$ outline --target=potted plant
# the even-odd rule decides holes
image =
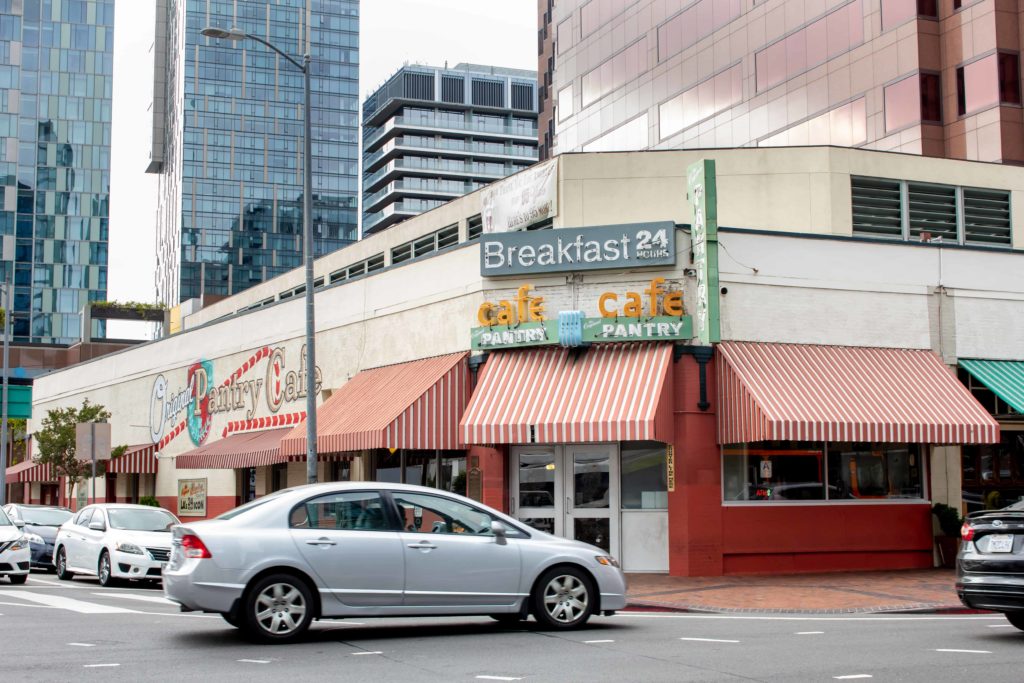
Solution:
[[[941,566],[948,568],[954,568],[960,541],[960,531],[963,521],[957,509],[942,503],[933,504],[932,512],[937,520],[939,529],[941,533],[936,536]]]

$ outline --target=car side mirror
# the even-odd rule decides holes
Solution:
[[[100,531],[105,531],[107,526],[102,522],[91,522],[88,526],[89,530]]]
[[[12,520],[14,526],[20,529],[24,528],[25,526],[25,522],[21,520]]]
[[[503,523],[497,520],[493,520],[490,527],[492,534],[495,536],[497,544],[502,545],[507,544],[507,528]]]

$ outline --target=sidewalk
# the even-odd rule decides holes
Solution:
[[[950,568],[923,570],[881,571],[813,574],[710,577],[674,577],[658,574],[628,574],[628,603],[633,607],[702,612],[846,613],[911,611],[926,612],[962,611],[967,609],[959,602],[954,588],[955,574]]]

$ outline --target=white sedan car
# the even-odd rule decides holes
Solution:
[[[94,504],[84,508],[62,526],[55,541],[54,562],[58,579],[69,580],[76,574],[95,575],[103,586],[111,585],[120,579],[138,579],[159,580],[169,558],[171,546],[170,528],[180,522],[176,517],[165,509],[148,506],[124,504]]]
[[[11,521],[4,511],[0,508],[0,576],[6,576],[12,584],[24,584],[28,577],[30,569],[30,545],[20,526]]]

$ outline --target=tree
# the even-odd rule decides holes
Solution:
[[[70,500],[75,484],[83,481],[91,472],[91,463],[77,460],[76,455],[76,427],[77,423],[99,422],[110,418],[110,414],[102,405],[90,403],[86,398],[80,408],[64,408],[50,409],[42,422],[42,428],[33,435],[39,453],[38,462],[51,465],[57,475],[65,477],[68,485],[68,497]]]

